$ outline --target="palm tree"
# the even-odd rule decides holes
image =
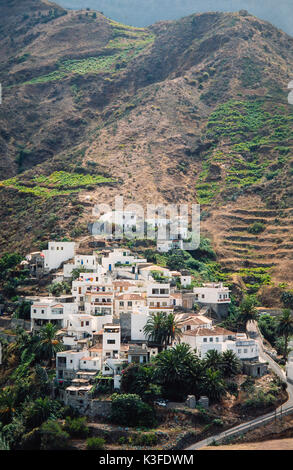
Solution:
[[[284,351],[284,359],[287,360],[288,354],[288,342],[289,338],[293,333],[293,317],[290,310],[288,309],[284,309],[282,314],[278,319],[277,332],[284,337],[285,346]]]
[[[58,326],[52,324],[52,323],[48,323],[41,328],[39,335],[39,341],[36,346],[36,352],[39,353],[42,358],[48,361],[49,366],[51,369],[53,360],[56,356],[56,353],[61,351],[64,349],[64,345],[57,339],[56,334],[58,330]]]
[[[203,391],[209,398],[213,402],[219,402],[226,394],[226,386],[221,376],[221,371],[216,371],[210,368],[205,371],[205,376],[203,386]]]
[[[214,370],[218,370],[221,368],[222,360],[222,355],[216,350],[213,349],[208,351],[207,352],[204,359],[204,363],[206,367],[206,368],[210,368]]]
[[[240,372],[241,368],[241,364],[238,358],[232,350],[228,350],[223,353],[222,352],[222,357],[221,370],[224,376],[225,377],[229,377],[235,375],[236,375]]]
[[[143,329],[144,332],[148,339],[157,345],[158,345],[161,350],[166,340],[166,324],[165,319],[166,315],[165,312],[158,312],[156,313],[152,313]]]
[[[15,392],[13,388],[14,387],[7,387],[3,389],[2,388],[0,395],[0,419],[3,424],[6,424],[10,422],[12,418],[15,411]]]
[[[191,379],[196,376],[196,363],[198,359],[187,343],[182,343],[163,351],[157,355],[154,361],[155,367],[155,379],[164,386],[167,393],[173,398],[181,398],[188,394],[191,384]]]
[[[170,313],[165,319],[166,336],[166,340],[165,345],[166,346],[170,344],[176,339],[180,338],[182,336],[182,332],[178,326],[178,322],[176,321],[175,316],[174,314]]]

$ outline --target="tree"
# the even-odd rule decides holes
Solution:
[[[229,350],[228,350],[223,353],[222,354],[222,358],[220,368],[224,377],[230,377],[234,375],[237,375],[241,370],[241,363],[238,358],[233,351]]]
[[[64,348],[63,344],[57,339],[56,334],[58,330],[58,326],[54,325],[50,323],[48,323],[42,327],[39,334],[40,340],[36,346],[36,350],[40,355],[43,359],[48,361],[49,367],[52,367],[52,360],[56,357],[56,353],[62,351]]]
[[[284,309],[282,314],[278,319],[278,321],[277,332],[284,337],[284,343],[285,341],[284,350],[284,354],[283,356],[285,360],[287,360],[288,354],[288,344],[289,338],[293,333],[293,317],[289,309]]]
[[[15,317],[19,319],[29,320],[30,319],[30,315],[31,307],[32,302],[23,300],[17,306],[15,310]]]
[[[149,339],[156,344],[161,348],[166,347],[174,340],[182,335],[181,331],[178,326],[173,313],[167,314],[164,312],[158,312],[152,314],[144,328],[144,332]]]
[[[165,394],[171,398],[182,399],[195,388],[198,378],[199,366],[200,368],[199,360],[195,354],[187,343],[182,343],[164,351],[157,355],[154,362],[155,366],[155,376],[157,380],[164,388]]]
[[[289,308],[289,309],[293,310],[293,292],[292,290],[290,291],[286,291],[281,294],[281,300],[283,303],[285,308]]]
[[[165,312],[158,312],[156,313],[152,313],[143,329],[145,334],[148,338],[151,341],[157,345],[162,348],[164,343],[166,339],[165,320]]]
[[[240,314],[242,321],[246,323],[247,321],[256,319],[257,311],[256,307],[257,305],[257,301],[254,295],[246,295],[242,301],[240,305]]]
[[[205,376],[203,386],[203,391],[208,397],[212,402],[217,402],[221,400],[226,394],[226,385],[221,376],[221,372],[214,370],[210,368],[205,371]]]
[[[153,408],[142,400],[138,395],[134,394],[113,394],[111,398],[112,402],[111,413],[111,421],[116,424],[134,426],[141,426],[150,427],[155,424],[155,416]]]
[[[179,338],[182,336],[182,332],[178,326],[178,322],[176,322],[175,315],[171,313],[165,317],[165,327],[166,333],[165,331],[166,339],[166,345],[170,345],[174,340]]]
[[[3,424],[6,424],[10,422],[16,410],[15,407],[15,398],[16,400],[14,388],[10,386],[7,387],[1,390],[0,395],[0,419]]]
[[[42,397],[36,399],[35,401],[31,402],[25,407],[23,415],[25,419],[26,426],[31,429],[38,427],[49,419],[55,419],[59,417],[59,413],[62,406],[55,400],[53,400],[46,396],[46,397],[42,398]]]
[[[222,362],[222,356],[217,350],[213,350],[214,349],[207,351],[207,352],[204,359],[204,363],[206,367],[206,368],[210,368],[214,370],[219,370],[221,366]]]
[[[57,421],[47,421],[42,425],[41,430],[41,450],[65,450],[69,448],[69,434],[63,430],[59,422]]]

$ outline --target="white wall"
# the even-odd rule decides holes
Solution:
[[[44,269],[51,270],[59,268],[62,263],[74,257],[75,249],[75,242],[48,242],[48,250],[43,250],[42,253],[44,256]]]

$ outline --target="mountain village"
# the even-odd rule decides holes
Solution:
[[[41,252],[28,254],[24,262],[29,268],[32,274],[39,277],[54,270],[54,282],[68,281],[72,279],[72,273],[75,269],[79,276],[72,283],[71,294],[58,297],[51,295],[46,297],[40,296],[26,297],[31,303],[31,331],[37,332],[48,323],[58,326],[57,335],[64,345],[64,351],[56,353],[56,386],[66,384],[58,392],[63,402],[77,408],[85,413],[95,414],[94,400],[90,399],[95,377],[112,379],[112,390],[119,390],[124,366],[131,363],[149,363],[160,351],[144,330],[150,316],[160,312],[173,315],[181,334],[170,339],[165,348],[170,348],[181,342],[188,344],[203,359],[208,351],[215,350],[220,353],[230,350],[241,360],[246,373],[256,376],[261,376],[267,372],[267,365],[259,360],[258,342],[244,333],[234,333],[216,325],[227,315],[230,302],[229,289],[221,283],[207,283],[199,287],[190,288],[192,279],[188,272],[173,271],[150,263],[145,259],[139,258],[129,250],[121,248],[106,249],[86,255],[78,254],[77,244],[73,242],[48,242],[48,249]]]

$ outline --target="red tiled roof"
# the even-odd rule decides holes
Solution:
[[[211,329],[206,328],[202,328],[193,330],[190,330],[183,333],[183,335],[194,336],[221,336],[219,335],[226,336],[235,336],[235,333],[220,327],[216,327]]]

